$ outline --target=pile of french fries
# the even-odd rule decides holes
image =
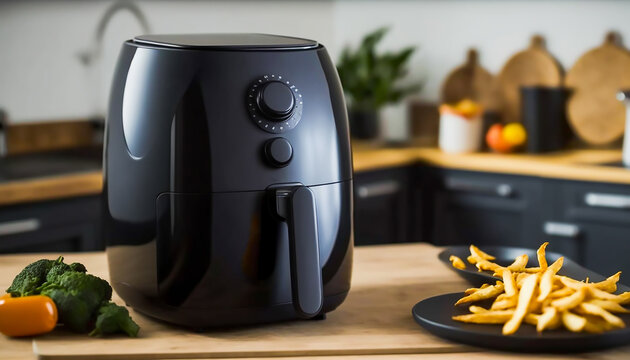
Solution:
[[[466,259],[481,271],[492,271],[495,276],[503,278],[494,285],[485,284],[479,288],[470,288],[465,291],[465,296],[457,301],[455,305],[467,304],[489,299],[495,299],[489,309],[474,305],[469,306],[470,314],[453,316],[454,320],[468,323],[489,324],[503,324],[502,334],[507,335],[514,334],[523,322],[534,325],[538,332],[563,327],[573,332],[584,332],[597,333],[625,327],[624,321],[614,313],[630,313],[622,305],[630,303],[630,292],[615,294],[621,271],[600,282],[592,283],[587,279],[581,281],[557,274],[563,264],[563,256],[548,266],[544,251],[549,243],[544,242],[537,251],[538,267],[527,267],[529,257],[525,254],[516,258],[511,265],[504,267],[492,262],[496,258],[471,245],[470,256]],[[460,268],[465,263],[457,256],[451,256],[450,260],[454,267]]]

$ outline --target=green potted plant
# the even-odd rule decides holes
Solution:
[[[402,85],[398,83],[408,72],[408,62],[416,47],[407,47],[397,52],[376,53],[376,47],[389,29],[384,26],[365,36],[356,50],[349,47],[345,48],[337,65],[337,69],[345,92],[352,136],[361,139],[373,139],[379,135],[379,110],[386,104],[398,102],[407,95],[420,89],[421,84]]]

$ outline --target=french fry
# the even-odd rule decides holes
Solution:
[[[551,264],[547,264],[546,253],[548,243],[544,242],[536,252],[539,266],[527,268],[528,258],[526,254],[519,256],[507,268],[493,262],[495,258],[473,245],[469,248],[471,255],[466,259],[481,271],[489,270],[502,279],[494,285],[486,284],[478,288],[470,288],[465,291],[465,296],[457,301],[456,305],[495,298],[489,308],[473,305],[468,306],[469,314],[453,316],[454,320],[468,323],[489,324],[503,324],[502,333],[508,335],[516,333],[523,322],[536,327],[537,332],[563,327],[574,332],[582,332],[597,333],[625,327],[624,321],[614,313],[623,314],[630,313],[623,305],[630,303],[630,292],[615,295],[621,271],[600,282],[591,282],[588,278],[582,281],[558,274],[565,259],[561,257]],[[452,255],[449,259],[454,267],[456,261],[460,259]]]
[[[497,284],[492,286],[488,286],[458,300],[455,305],[483,300],[493,298],[497,296],[503,292],[504,286],[502,282],[497,282]]]
[[[465,294],[468,295],[469,295],[481,289],[483,289],[491,285],[487,284],[483,284],[480,288],[469,288],[465,290]]]
[[[473,256],[486,260],[493,260],[497,259],[495,257],[484,252],[474,245],[470,245],[469,250],[472,256]]]
[[[510,271],[514,271],[516,272],[520,271],[525,268],[528,262],[528,255],[524,254],[515,259],[515,261],[506,268],[510,270]]]
[[[536,328],[537,331],[540,332],[550,327],[554,323],[558,321],[559,313],[556,308],[552,307],[545,307],[542,314],[538,319],[538,322]]]
[[[541,271],[545,271],[547,268],[547,263],[545,253],[546,247],[547,247],[549,243],[548,242],[544,242],[539,248],[537,251],[537,255],[539,266],[541,270]]]
[[[509,297],[515,296],[518,292],[514,278],[512,273],[509,269],[505,269],[502,276],[504,285],[504,290],[506,295]]]
[[[587,289],[583,287],[578,290],[573,294],[566,297],[557,299],[552,301],[551,304],[554,307],[559,311],[563,312],[567,310],[571,309],[579,305],[584,299],[586,295]]]
[[[601,317],[592,315],[585,315],[586,321],[584,331],[595,333],[599,333],[610,330],[614,329],[615,327],[604,320]]]
[[[611,294],[607,292],[594,287],[587,287],[588,291],[593,298],[605,300],[610,300],[618,303],[622,305],[626,304],[630,302],[630,292],[625,292],[619,295]]]
[[[531,325],[537,326],[537,325],[539,321],[540,315],[536,314],[529,313],[524,317],[523,322],[524,322]]]
[[[505,323],[502,332],[505,335],[509,335],[516,332],[527,313],[527,311],[537,285],[539,276],[536,274],[531,275],[523,281],[523,285],[518,296],[518,303],[513,315],[508,322]]]
[[[627,309],[618,303],[610,300],[593,299],[587,302],[588,303],[593,304],[613,313],[630,313],[630,310]]]
[[[501,266],[497,264],[484,259],[478,259],[475,265],[478,269],[480,271],[488,270],[490,271],[494,271],[499,268],[501,268]]]
[[[626,326],[623,320],[600,307],[596,305],[589,303],[581,303],[578,309],[585,314],[587,314],[599,316],[607,322],[612,325],[621,328]]]
[[[567,329],[574,332],[579,332],[583,330],[586,325],[586,318],[572,313],[569,311],[564,311],[561,315],[562,322]]]
[[[506,322],[513,314],[515,310],[503,310],[501,311],[489,311],[477,313],[454,316],[453,315],[452,319],[458,321],[469,323],[488,324],[502,324]]]
[[[474,314],[485,313],[489,311],[491,310],[489,310],[479,306],[472,305],[469,307],[469,311]]]
[[[537,300],[541,302],[545,300],[549,296],[552,291],[554,278],[555,275],[563,265],[564,258],[560,257],[551,265],[546,269],[541,278],[540,283],[540,292],[537,298]]]
[[[597,283],[592,283],[591,286],[593,286],[599,289],[610,293],[614,293],[617,289],[617,283],[620,279],[621,271],[620,271],[615,274],[607,278],[607,279]]]
[[[464,262],[458,257],[454,255],[452,255],[449,257],[449,261],[451,261],[453,267],[463,270],[466,269],[466,266]]]
[[[548,299],[552,299],[561,298],[568,296],[574,293],[574,290],[568,287],[564,287],[562,288],[552,292],[553,293],[549,294]]]
[[[511,297],[507,297],[502,299],[498,299],[492,304],[490,309],[493,310],[503,310],[513,308],[517,305],[517,298],[518,297],[515,296]]]

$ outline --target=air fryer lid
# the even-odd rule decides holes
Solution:
[[[214,49],[231,50],[283,50],[316,48],[318,45],[317,41],[299,38],[283,36],[264,34],[257,34],[223,33],[221,34],[187,34],[165,35],[144,35],[135,37],[133,41],[138,44],[172,48],[189,49],[206,49],[210,50]]]

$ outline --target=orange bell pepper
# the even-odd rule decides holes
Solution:
[[[57,323],[58,317],[57,308],[50,297],[39,295],[11,298],[10,293],[0,297],[0,332],[8,336],[14,337],[38,335],[52,331],[55,327]]]

